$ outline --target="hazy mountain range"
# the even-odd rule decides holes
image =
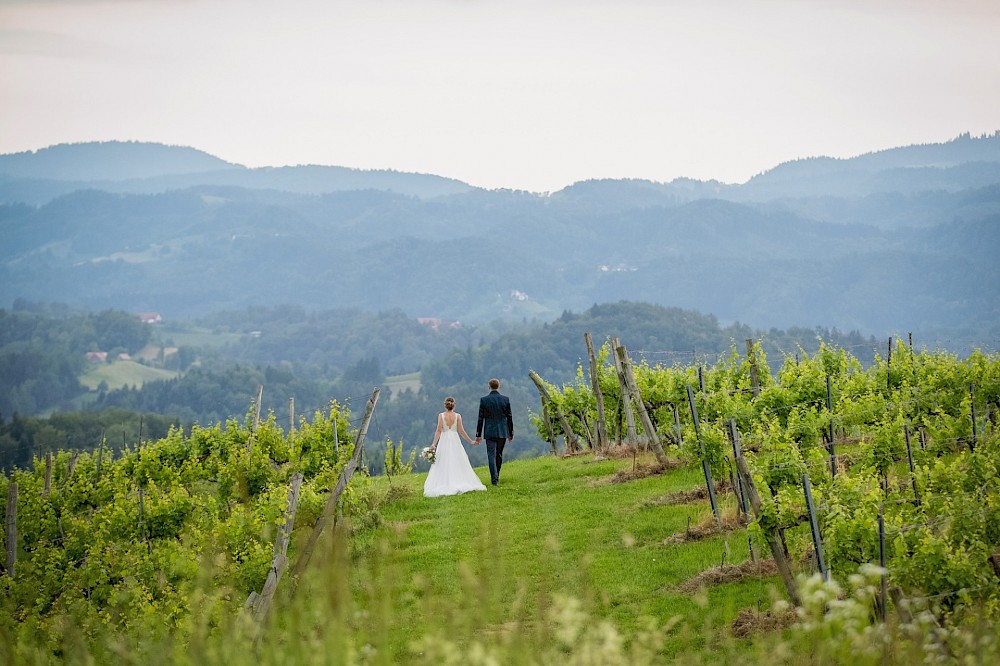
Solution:
[[[902,147],[847,159],[811,158],[780,165],[740,185],[682,179],[666,183],[637,180],[582,181],[552,194],[480,189],[433,175],[315,166],[248,169],[191,148],[139,143],[72,144],[0,157],[0,308],[20,299],[63,303],[93,309],[156,311],[173,318],[237,307],[291,303],[317,308],[357,307],[374,312],[398,307],[412,316],[485,322],[498,318],[555,318],[560,312],[623,299],[694,309],[759,328],[822,325],[880,336],[911,331],[930,339],[976,344],[995,350],[1000,344],[1000,133],[981,137],[961,136],[947,143]]]

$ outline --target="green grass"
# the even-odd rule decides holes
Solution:
[[[90,390],[96,390],[102,381],[106,382],[109,389],[113,389],[131,386],[141,387],[145,382],[164,379],[171,379],[177,377],[179,373],[162,369],[146,366],[131,360],[120,360],[109,363],[98,363],[91,366],[80,378],[80,382]]]
[[[390,391],[390,395],[394,397],[401,393],[407,389],[411,390],[415,393],[419,392],[421,384],[421,377],[420,372],[415,372],[407,374],[386,377],[385,384]]]
[[[744,530],[685,544],[664,544],[665,538],[712,516],[708,503],[672,504],[664,500],[668,493],[698,487],[703,481],[700,469],[686,468],[622,483],[610,481],[617,471],[632,469],[632,460],[597,460],[587,455],[567,459],[545,458],[505,463],[500,488],[450,497],[423,498],[424,473],[391,479],[392,493],[385,478],[374,479],[376,489],[396,498],[381,505],[381,525],[354,533],[352,544],[357,561],[388,557],[393,580],[380,582],[379,590],[390,595],[394,615],[413,618],[429,614],[460,625],[449,630],[467,642],[479,635],[488,635],[514,617],[528,618],[528,624],[538,623],[555,593],[581,600],[594,621],[607,620],[625,636],[635,635],[648,617],[661,625],[669,623],[700,628],[708,621],[719,631],[728,626],[742,607],[769,607],[781,584],[775,577],[728,584],[695,595],[677,590],[678,586],[709,567],[741,562],[749,556]],[[411,642],[434,630],[436,620],[411,622],[388,629],[385,639],[394,658],[403,659]],[[674,636],[664,647],[668,655],[725,635],[705,636],[700,630],[696,636]],[[457,620],[455,609],[465,609],[483,621],[467,633],[462,620]],[[372,572],[356,567],[354,586],[360,590]],[[479,478],[488,480],[488,471],[480,467]],[[724,505],[732,505],[732,498],[723,498]]]
[[[863,601],[854,607],[861,615],[845,615],[842,604],[829,625],[822,622],[829,599],[812,596],[811,629],[761,632],[749,639],[734,638],[730,626],[741,609],[766,610],[786,595],[776,577],[754,578],[684,593],[680,584],[721,563],[737,564],[748,556],[744,530],[681,544],[665,543],[665,538],[711,518],[707,502],[673,503],[668,495],[702,485],[701,468],[687,467],[615,484],[615,473],[633,469],[632,459],[602,460],[585,455],[565,459],[543,458],[505,463],[500,488],[449,497],[424,498],[421,491],[426,474],[373,478],[350,484],[344,519],[321,540],[306,572],[299,579],[286,572],[266,622],[259,628],[239,610],[247,593],[221,588],[213,581],[213,555],[207,552],[199,584],[188,594],[177,626],[168,626],[159,612],[129,619],[127,627],[81,631],[69,610],[58,623],[58,636],[34,635],[29,626],[14,634],[0,629],[0,663],[264,665],[269,664],[679,664],[909,664],[925,662],[926,634],[869,624],[871,607]],[[1000,652],[1000,631],[988,621],[950,639],[946,647],[975,658],[961,663],[993,663]],[[294,565],[311,528],[296,529],[290,554]],[[723,510],[732,511],[733,497],[721,494]],[[880,636],[890,636],[892,649],[882,646]]]

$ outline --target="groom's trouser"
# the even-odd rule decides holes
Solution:
[[[488,462],[490,472],[491,482],[494,486],[498,484],[499,474],[503,459],[502,457],[506,439],[502,438],[497,439],[493,438],[486,438],[486,446]]]

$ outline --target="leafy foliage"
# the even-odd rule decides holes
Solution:
[[[1000,437],[995,418],[1000,357],[975,352],[963,361],[947,352],[919,352],[900,346],[891,359],[878,358],[867,370],[851,354],[823,343],[814,355],[787,359],[774,377],[769,373],[758,345],[752,345],[750,357],[741,361],[734,351],[712,367],[642,365],[638,368],[640,391],[653,408],[657,432],[663,441],[676,445],[673,405],[687,406],[690,386],[701,424],[696,438],[690,409],[680,409],[681,456],[708,462],[716,479],[725,471],[731,446],[726,437],[730,420],[737,424],[762,503],[751,530],[758,538],[796,528],[805,521],[804,476],[810,479],[826,551],[825,561],[834,573],[846,576],[863,564],[878,563],[883,554],[891,582],[915,597],[940,599],[939,605],[952,609],[974,602],[1000,603],[996,583],[999,573],[990,562],[1000,550]],[[596,418],[590,385],[579,381],[556,389],[558,404],[586,405],[590,419]],[[606,400],[616,401],[619,391],[616,381],[601,381]],[[883,519],[885,550],[880,554],[879,515]],[[751,389],[751,368],[756,368],[759,395]],[[604,355],[599,370],[605,377],[609,372]],[[796,541],[803,550],[810,539],[804,535]]]
[[[17,525],[19,549],[15,577],[0,576],[0,608],[7,622],[3,629],[9,635],[55,635],[69,616],[84,634],[128,629],[131,623],[158,628],[165,636],[189,621],[197,603],[195,592],[208,578],[213,588],[227,590],[228,612],[233,613],[251,591],[260,591],[271,565],[276,527],[283,522],[290,476],[299,471],[304,477],[294,529],[307,531],[318,519],[322,502],[353,452],[349,412],[333,402],[328,410],[300,420],[293,438],[283,433],[272,416],[255,428],[233,421],[208,427],[195,426],[187,433],[174,426],[162,439],[126,447],[118,456],[104,445],[92,453],[59,452],[55,455],[50,489],[45,493],[45,463],[36,457],[33,467],[0,478],[0,493],[5,494],[11,481],[18,485]],[[342,501],[350,512],[354,494],[349,488]]]

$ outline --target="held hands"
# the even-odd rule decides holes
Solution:
[[[473,443],[471,444],[474,446],[478,446],[481,442],[481,437],[477,437]]]

